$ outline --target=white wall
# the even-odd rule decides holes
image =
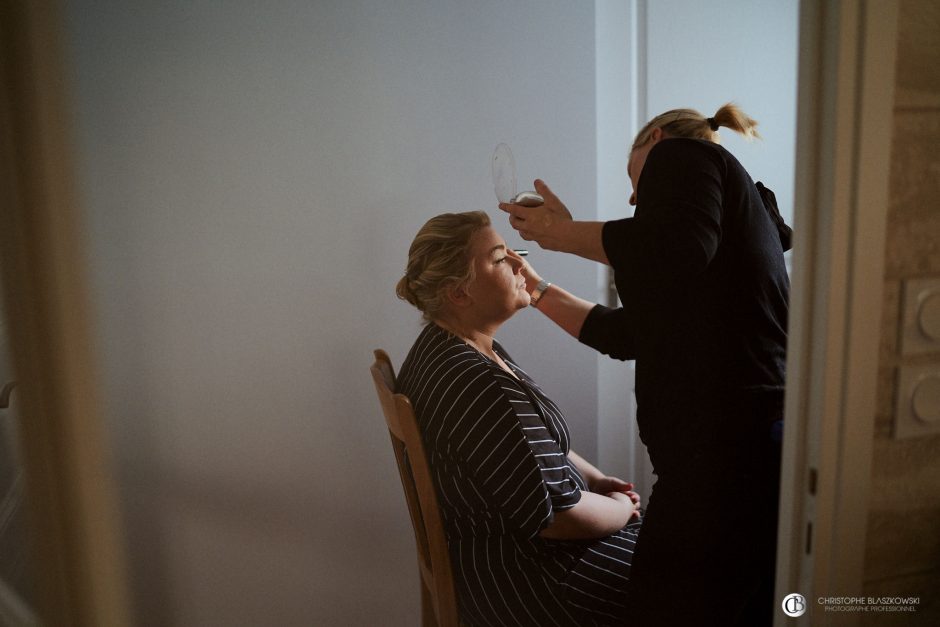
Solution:
[[[652,117],[673,108],[690,107],[710,116],[725,102],[733,101],[758,122],[762,140],[748,142],[729,129],[721,129],[722,144],[740,160],[755,180],[760,180],[775,192],[782,215],[792,226],[795,156],[798,35],[798,0],[714,0],[698,3],[687,0],[646,0],[645,95],[645,117]]]
[[[641,120],[644,92],[640,88],[642,73],[641,62],[646,15],[643,9],[643,0],[596,0],[595,5],[595,31],[597,99],[597,167],[598,220],[618,219],[633,214],[628,202],[632,190],[630,180],[626,174],[630,148],[635,135],[645,120]],[[640,441],[636,423],[635,378],[635,361],[621,362],[598,353],[598,461],[604,472],[635,482],[635,489],[647,500],[652,486],[651,466],[645,448]],[[598,301],[611,306],[619,302],[607,288],[612,275],[608,267],[597,265],[596,269]]]
[[[488,161],[498,141],[513,145],[521,181],[543,176],[578,215],[592,217],[596,202],[593,3],[341,0],[312,2],[129,2],[74,0],[66,5],[82,207],[85,213],[97,316],[97,344],[123,499],[138,620],[141,625],[415,625],[418,621],[418,589],[410,524],[368,372],[372,347],[386,347],[399,365],[419,329],[417,313],[393,297],[411,239],[425,219],[440,212],[486,208],[508,237],[510,230],[495,205]],[[563,337],[535,312],[526,310],[503,329],[502,340],[568,413],[578,449],[591,459],[596,453],[596,361],[592,352]],[[594,285],[593,264],[535,251],[530,258],[547,278],[568,285]]]

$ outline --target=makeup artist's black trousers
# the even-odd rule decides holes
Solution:
[[[625,624],[642,626],[711,625],[753,627],[772,624],[776,604],[773,599],[778,507],[782,407],[749,402],[708,417],[720,426],[702,429],[691,442],[677,441],[665,455],[652,455],[657,477],[634,555]]]

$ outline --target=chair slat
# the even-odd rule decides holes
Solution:
[[[424,616],[423,624],[436,624],[442,627],[459,627],[456,597],[451,564],[437,495],[414,410],[409,399],[403,395],[395,393],[396,377],[390,358],[384,350],[375,349],[375,361],[370,369],[391,438],[396,460],[415,534],[419,571],[424,590],[429,592],[435,616]],[[427,604],[422,600],[423,612],[427,612]]]

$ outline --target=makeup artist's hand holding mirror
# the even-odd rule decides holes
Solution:
[[[555,228],[559,223],[573,221],[567,209],[541,180],[535,180],[536,190],[517,193],[517,178],[515,161],[511,150],[506,143],[497,144],[492,160],[492,173],[495,192],[501,209],[510,214],[510,225],[519,232],[521,237],[528,241],[535,241],[543,248],[553,250],[562,250],[560,237],[564,235],[564,224],[561,229]]]
[[[549,250],[568,250],[569,225],[572,221],[571,213],[543,181],[535,180],[536,193],[544,199],[540,205],[531,206],[510,202],[501,202],[498,207],[509,214],[510,225],[517,230],[524,240],[535,241],[543,248]]]

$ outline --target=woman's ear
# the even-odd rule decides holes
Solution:
[[[458,307],[465,306],[470,303],[470,297],[465,284],[460,284],[447,289],[447,297],[450,303]]]
[[[662,127],[657,127],[652,130],[650,137],[650,140],[655,143],[661,140],[664,136]]]

